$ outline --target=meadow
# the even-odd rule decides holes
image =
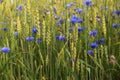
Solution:
[[[0,0],[0,80],[120,80],[120,0],[12,0]]]

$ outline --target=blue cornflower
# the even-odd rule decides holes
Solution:
[[[66,40],[65,36],[61,35],[60,37],[59,35],[59,40],[62,41],[66,41]]]
[[[2,50],[1,51],[4,53],[6,53],[10,52],[10,48],[8,47],[4,47],[0,49]]]
[[[81,9],[75,8],[74,11],[80,14],[81,13],[84,11]]]
[[[53,6],[53,10],[56,15],[57,11],[57,10],[55,6]]]
[[[119,24],[113,23],[112,26],[114,28],[118,28],[119,26]]]
[[[21,5],[20,5],[16,8],[17,12],[18,10],[21,11],[23,10],[23,6]]]
[[[54,37],[57,38],[55,39],[59,40],[59,36],[58,35]]]
[[[62,25],[64,22],[64,20],[63,19],[59,19],[57,23],[58,26]]]
[[[56,39],[60,41],[66,41],[66,40],[65,36],[61,35],[62,36],[56,36]]]
[[[105,38],[103,38],[98,40],[95,42],[98,44],[103,44],[105,40]]]
[[[33,27],[32,29],[32,33],[37,33],[38,32],[37,27]]]
[[[74,24],[77,23],[77,19],[72,17],[70,21],[70,23]]]
[[[73,27],[70,27],[69,30],[69,32],[72,32],[73,31]]]
[[[33,41],[34,39],[34,37],[26,37],[26,41]]]
[[[91,0],[87,0],[83,2],[85,6],[93,6],[93,4]]]
[[[114,14],[120,15],[120,10],[114,10]]]
[[[78,28],[78,32],[84,31],[83,30],[83,28],[79,26]],[[70,27],[69,30],[69,32],[72,32],[74,28],[72,27]]]
[[[70,23],[74,24],[77,23],[82,23],[84,21],[75,15],[72,15],[72,17],[70,21]]]
[[[61,26],[61,23],[59,22],[57,22],[57,26]]]
[[[1,30],[8,31],[8,28],[1,28],[3,29]]]
[[[39,43],[43,42],[42,41],[42,38],[38,38],[36,42]]]
[[[68,4],[67,3],[66,8],[71,8],[72,7],[74,3],[72,2]]]
[[[83,28],[79,26],[78,28],[78,32],[84,31],[83,30]]]
[[[59,16],[55,14],[54,15],[55,20],[56,19],[60,19],[60,16]]]
[[[92,50],[88,50],[88,52],[87,53],[92,56],[94,55],[94,52]]]
[[[90,31],[89,35],[94,37],[97,36],[98,31],[96,30],[92,30],[94,31]]]
[[[18,34],[17,30],[16,32],[15,30],[14,35],[17,36]]]
[[[78,23],[82,23],[84,21],[82,19],[78,18],[77,17],[77,21]]]
[[[91,42],[90,47],[94,49],[94,48],[98,47],[98,45],[95,41],[94,43],[92,43]]]

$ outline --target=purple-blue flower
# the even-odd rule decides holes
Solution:
[[[105,38],[103,38],[98,40],[95,42],[98,44],[103,44],[105,40]]]
[[[72,7],[74,3],[72,2],[68,4],[67,3],[66,8],[71,8]]]
[[[120,10],[114,10],[114,14],[119,15],[120,15]]]
[[[77,19],[76,18],[72,18],[70,21],[70,23],[74,24],[77,23]]]
[[[78,28],[78,32],[84,31],[83,30],[83,28],[79,26]]]
[[[94,49],[94,48],[98,47],[98,44],[95,42],[94,42],[90,44],[90,47]]]
[[[59,36],[58,35],[54,37],[57,38],[55,39],[59,40]]]
[[[59,35],[61,36],[56,36],[56,39],[60,41],[66,41],[66,39],[64,35]]]
[[[84,0],[84,5],[87,6],[93,6],[93,4],[91,0],[86,0],[85,2]]]
[[[54,15],[55,20],[56,19],[60,19],[60,16],[59,16],[55,14]]]
[[[69,30],[69,32],[72,32],[73,31],[73,27],[70,27]]]
[[[98,31],[96,30],[92,30],[94,31],[90,31],[89,34],[89,35],[94,37],[97,36]]]
[[[82,19],[78,18],[77,17],[77,21],[78,23],[82,23],[84,21]]]
[[[18,34],[17,30],[16,32],[15,30],[14,35],[17,36]]]
[[[94,52],[92,50],[88,50],[88,52],[87,53],[92,56],[94,55]]]
[[[71,20],[70,18],[70,23],[74,24],[77,23],[82,23],[84,21],[75,15],[72,15]]]
[[[57,11],[57,10],[55,6],[53,6],[53,10],[56,15]]]
[[[84,11],[81,9],[75,8],[74,11],[80,14],[81,13]]]
[[[42,38],[38,38],[36,42],[39,43],[43,42],[42,41]]]
[[[26,37],[26,41],[33,41],[34,39],[34,37]]]
[[[113,23],[112,26],[114,28],[118,28],[119,26],[119,24]]]
[[[64,20],[63,19],[59,19],[57,23],[58,26],[62,25],[64,22]]]
[[[83,30],[83,28],[79,26],[78,28],[78,32],[84,31]],[[72,27],[70,27],[69,30],[69,32],[72,32],[74,28]]]
[[[23,10],[23,6],[21,5],[20,5],[16,8],[17,12],[18,10],[21,11]]]
[[[36,27],[33,27],[32,29],[32,33],[37,33],[38,31]]]
[[[66,40],[65,36],[61,35],[60,37],[59,35],[59,40],[61,41],[65,41]]]
[[[3,29],[1,30],[8,31],[8,28],[1,28]]]
[[[1,47],[1,52],[6,53],[10,52],[10,48],[8,47],[3,47],[2,49]]]

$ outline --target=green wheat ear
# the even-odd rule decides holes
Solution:
[[[79,73],[80,69],[80,59],[77,59],[76,66],[77,73]]]
[[[27,22],[27,15],[26,17],[27,13],[27,8],[28,7],[24,6],[24,26]]]
[[[71,53],[72,65],[72,71],[74,72],[75,65],[75,61],[74,61],[76,57],[76,49],[74,41],[71,41]]]
[[[12,36],[14,29],[13,30],[14,23],[13,25],[14,22],[12,17],[11,22],[10,32]]]
[[[97,8],[94,8],[94,22],[93,20],[94,24],[94,29],[96,29],[97,20],[96,16],[97,18]]]
[[[103,32],[105,37],[106,37],[106,26],[105,17],[103,15],[102,20],[103,26],[102,24],[103,28]]]
[[[20,35],[21,33],[21,24],[19,16],[17,18],[17,30]]]
[[[43,27],[42,31],[43,41],[45,41],[45,39],[46,27],[45,21],[43,19],[43,22],[42,27]]]
[[[76,24],[75,28],[74,32],[75,30],[75,36],[74,34],[75,38],[75,42],[77,45],[78,39],[78,24]]]
[[[6,3],[5,8],[7,15],[8,13],[11,14],[10,7],[11,7],[10,2],[10,0],[7,0]]]
[[[40,21],[39,15],[39,11],[40,10],[36,9],[36,11],[35,15],[36,13],[35,18],[35,25],[36,25],[38,29],[38,33],[37,36],[38,38],[41,37],[41,32],[40,27],[40,23],[39,19]]]
[[[47,40],[46,38],[47,45],[49,45],[51,40],[51,34],[50,27],[48,25],[47,34]]]

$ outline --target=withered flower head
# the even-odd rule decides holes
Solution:
[[[114,55],[111,55],[110,58],[110,64],[111,62],[114,66],[116,63],[116,59]]]

